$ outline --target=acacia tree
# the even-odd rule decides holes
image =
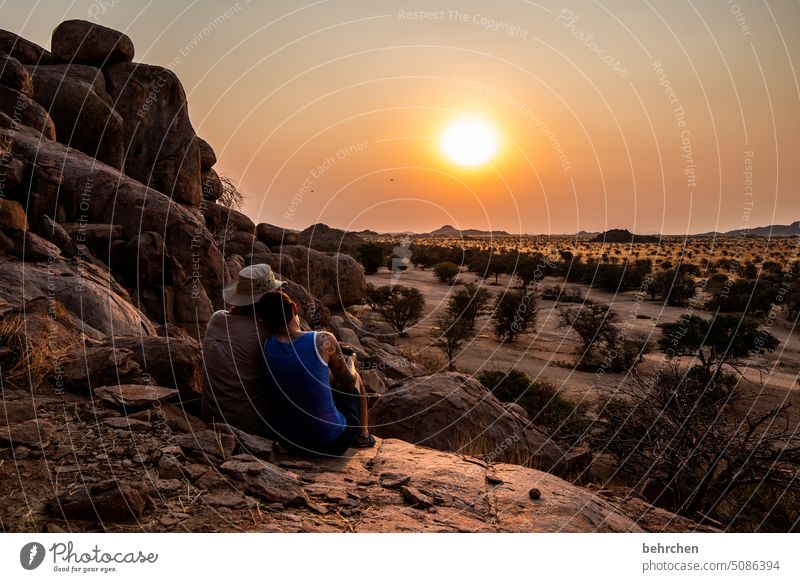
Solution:
[[[610,310],[610,305],[595,303],[588,301],[578,307],[559,307],[559,327],[570,328],[577,333],[581,340],[585,352],[589,352],[597,341],[601,339],[613,339],[609,337],[614,331],[614,325],[617,321],[617,314]]]
[[[633,380],[618,387],[612,397],[601,399],[593,429],[586,435],[592,444],[614,455],[619,460],[618,475],[627,478],[629,486],[644,489],[651,503],[693,518],[705,515],[725,518],[716,511],[727,504],[735,506],[734,517],[741,514],[743,505],[754,501],[753,488],[772,487],[783,495],[800,493],[800,485],[796,477],[800,461],[800,437],[786,412],[790,405],[782,404],[765,410],[751,406],[752,398],[745,394],[736,376],[729,372],[715,373],[700,365],[684,370],[672,361],[662,367],[657,374],[649,377],[632,376]],[[773,499],[767,507],[780,500]]]
[[[363,265],[365,274],[375,274],[384,262],[386,251],[384,245],[374,242],[367,242],[359,246],[357,250],[360,262]]]
[[[435,276],[442,282],[445,283],[452,284],[460,271],[459,265],[449,261],[443,261],[433,266]]]
[[[461,350],[463,345],[471,340],[475,335],[468,322],[463,318],[448,310],[436,317],[435,324],[430,331],[430,335],[434,346],[440,349],[444,354],[448,361],[448,370],[452,371],[455,370],[455,358]]]
[[[474,283],[468,283],[450,297],[447,310],[453,315],[462,319],[468,324],[469,329],[474,329],[476,318],[490,312],[491,294],[486,288],[476,286]]]
[[[710,320],[694,315],[683,317],[675,322],[660,324],[661,332],[659,346],[668,357],[690,356],[698,359],[702,367],[708,370],[715,368],[714,374],[718,374],[725,363],[734,366],[736,360],[760,353],[774,351],[779,343],[776,337],[765,330],[759,331],[758,325],[747,320],[727,315],[718,315]]]
[[[405,337],[407,327],[417,322],[421,318],[425,303],[424,296],[418,289],[401,285],[376,287],[373,292],[373,299],[375,303],[375,309],[389,324],[393,326],[401,337]]]
[[[498,296],[493,308],[492,319],[496,336],[503,342],[513,342],[515,338],[528,332],[535,322],[537,301],[534,294],[516,290],[510,290]]]

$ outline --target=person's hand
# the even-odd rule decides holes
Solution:
[[[356,364],[357,358],[355,354],[352,354],[344,356],[346,365],[351,374],[356,375],[357,373]]]

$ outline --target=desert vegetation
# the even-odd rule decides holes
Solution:
[[[406,328],[410,351],[431,362],[431,350],[442,352],[447,368],[471,372],[501,401],[521,406],[532,422],[570,450],[585,447],[611,467],[603,476],[594,473],[594,465],[583,467],[580,477],[625,487],[656,505],[685,516],[736,531],[794,531],[798,528],[797,481],[799,462],[796,428],[800,414],[791,368],[800,364],[800,348],[793,333],[799,310],[797,239],[663,239],[657,243],[600,243],[555,237],[517,237],[495,240],[418,239],[411,245],[413,270],[400,277],[403,284],[418,287],[428,301],[417,323]],[[758,395],[777,394],[769,403]]]

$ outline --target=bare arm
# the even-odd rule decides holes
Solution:
[[[345,357],[337,340],[334,335],[329,332],[317,332],[317,347],[323,359],[327,362],[331,372],[341,388],[355,389],[357,381],[359,377],[355,365],[354,358]]]

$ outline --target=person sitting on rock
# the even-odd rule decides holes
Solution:
[[[355,355],[345,356],[335,336],[327,331],[302,331],[297,305],[283,291],[266,295],[257,304],[258,314],[272,332],[264,344],[264,358],[267,368],[268,418],[276,439],[288,450],[295,453],[328,456],[339,456],[351,447],[368,448],[374,446],[376,440],[368,431],[367,399],[364,385],[355,365]]]
[[[264,295],[281,289],[285,282],[276,279],[269,265],[256,263],[241,270],[236,280],[223,289],[223,298],[229,309],[214,312],[208,323],[203,343],[203,392],[201,400],[202,418],[209,423],[227,423],[251,434],[268,437],[270,435],[265,418],[267,407],[267,396],[264,391],[265,375],[262,346],[268,335],[268,329],[256,314],[255,305]]]

